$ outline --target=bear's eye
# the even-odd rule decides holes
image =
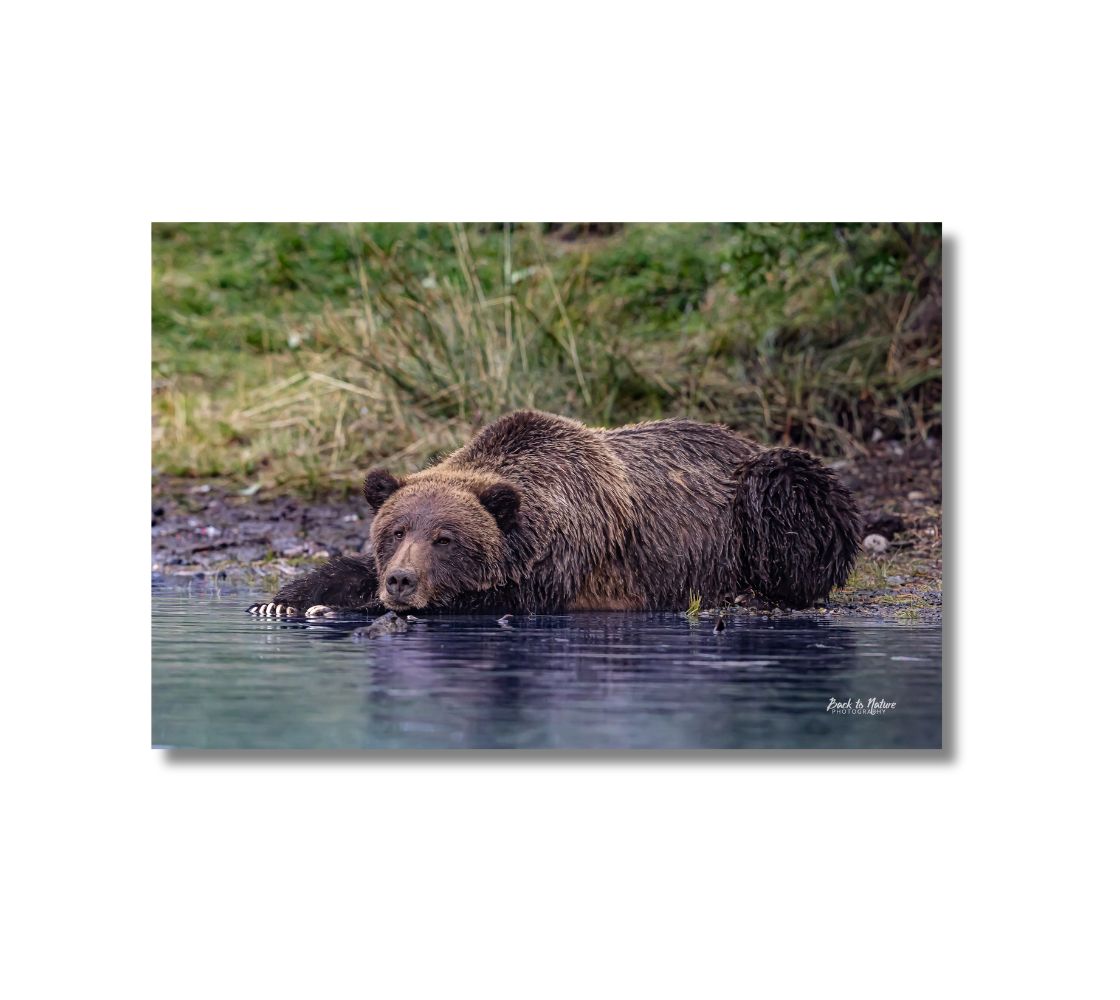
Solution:
[[[450,544],[452,540],[449,536],[442,535],[435,538],[434,544],[438,546],[446,545]]]
[[[393,532],[393,537],[398,540],[402,539],[406,532],[402,529],[398,529]]]

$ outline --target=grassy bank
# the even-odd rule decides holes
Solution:
[[[532,405],[603,425],[675,415],[722,421],[765,441],[794,443],[828,454],[858,454],[871,439],[914,440],[941,432],[940,227],[933,225],[627,225],[623,226],[291,224],[157,224],[152,232],[153,466],[163,476],[224,477],[240,485],[324,493],[351,486],[369,463],[412,468],[463,442],[472,431],[509,409]]]

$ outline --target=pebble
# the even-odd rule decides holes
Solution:
[[[921,491],[912,491],[907,494],[907,499],[910,501],[921,501],[926,499],[926,494]]]
[[[895,586],[900,585],[905,582],[905,578],[901,576],[888,576],[885,581],[890,585]]]
[[[878,534],[868,534],[863,541],[863,548],[868,552],[872,554],[882,554],[886,552],[889,546],[887,539],[883,536]]]

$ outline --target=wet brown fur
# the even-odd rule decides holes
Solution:
[[[281,590],[275,601],[303,606],[320,603],[378,610],[381,606],[471,611],[545,611],[587,609],[667,609],[684,607],[693,593],[709,604],[751,588],[767,599],[800,607],[824,596],[848,577],[858,542],[859,519],[850,498],[833,474],[805,453],[787,449],[767,450],[723,427],[684,420],[655,421],[614,429],[594,429],[564,417],[522,410],[499,419],[438,465],[400,479],[376,469],[367,477],[365,491],[374,515],[370,530],[375,559],[356,561],[353,601],[320,601],[318,587],[330,579],[337,599],[337,577],[325,567]],[[403,567],[418,576],[418,590],[406,602],[396,601],[377,583]]]

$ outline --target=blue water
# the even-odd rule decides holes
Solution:
[[[276,622],[243,614],[254,594],[159,587],[153,589],[152,737],[154,746],[182,748],[318,748],[351,749],[487,748],[648,749],[722,748],[935,748],[941,745],[941,630],[938,626],[803,619],[732,618],[723,633],[713,634],[710,619],[693,626],[679,614],[585,613],[518,618],[505,628],[492,617],[429,617],[405,634],[360,640],[351,635],[357,623]],[[872,697],[896,706],[877,714],[828,712],[829,700],[867,704]]]

